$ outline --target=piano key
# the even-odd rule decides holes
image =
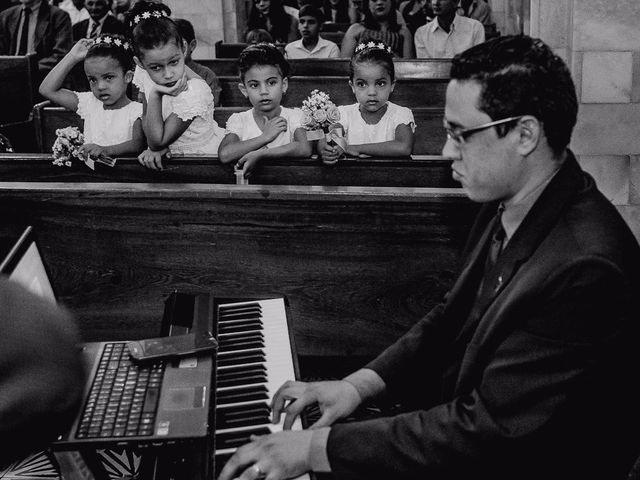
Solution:
[[[226,382],[230,377],[223,378],[226,372],[232,374],[240,374],[240,378],[251,378],[251,374],[240,373],[253,368],[266,368],[266,381],[262,379],[260,385],[265,385],[269,403],[279,387],[287,380],[296,380],[290,340],[284,301],[281,297],[257,302],[242,302],[219,306],[218,325],[224,327],[241,323],[233,319],[232,313],[245,313],[259,305],[261,322],[252,325],[253,330],[249,329],[232,333],[218,331],[218,341],[226,341],[234,335],[250,335],[254,332],[260,332],[264,339],[264,348],[255,350],[247,349],[233,350],[229,352],[219,352],[217,372],[228,387],[221,387],[216,389],[218,395],[226,390],[237,391],[232,382]],[[216,470],[219,470],[235,449],[249,441],[250,435],[257,434],[275,433],[282,430],[283,415],[280,424],[271,424],[269,415],[256,415],[256,409],[262,408],[260,402],[249,402],[244,404],[235,404],[221,405],[220,409],[233,408],[233,422],[216,424]],[[291,429],[300,430],[303,426],[298,418]],[[301,475],[297,480],[309,480],[309,474]]]

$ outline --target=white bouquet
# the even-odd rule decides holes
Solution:
[[[303,101],[302,108],[303,115],[302,126],[307,132],[307,140],[318,140],[324,137],[329,144],[337,146],[344,152],[346,149],[346,142],[344,138],[344,132],[342,128],[338,123],[340,119],[340,113],[338,108],[331,100],[327,93],[314,89],[308,99]]]
[[[52,147],[53,159],[53,164],[59,166],[64,166],[71,167],[73,159],[85,162],[84,156],[82,154],[80,149],[84,143],[84,136],[77,127],[68,127],[56,130],[56,135],[57,137]]]

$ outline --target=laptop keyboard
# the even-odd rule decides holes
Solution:
[[[165,365],[163,361],[140,365],[132,362],[125,342],[106,343],[95,376],[81,419],[76,438],[132,437],[137,436],[149,436],[153,434],[158,403]]]

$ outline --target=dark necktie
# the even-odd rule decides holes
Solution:
[[[502,214],[504,210],[504,206],[500,204],[497,214],[496,223],[493,229],[487,255],[485,266],[485,272],[487,272],[496,264],[498,257],[501,252],[506,234],[501,221]]]
[[[22,10],[23,14],[23,19],[21,35],[19,40],[18,55],[26,55],[28,47],[29,29],[29,19],[31,11],[29,7],[26,7]]]
[[[95,39],[98,35],[98,30],[100,26],[99,22],[93,21],[90,32],[88,38],[93,39]]]

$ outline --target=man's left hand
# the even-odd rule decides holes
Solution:
[[[217,480],[254,480],[258,479],[279,480],[294,478],[310,471],[309,456],[309,449],[313,432],[308,430],[299,431],[284,431],[269,435],[251,437],[251,442],[239,448],[226,464]]]

